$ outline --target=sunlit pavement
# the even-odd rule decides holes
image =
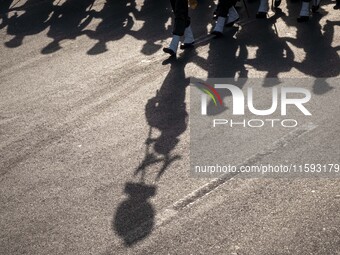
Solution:
[[[336,163],[340,161],[339,84],[327,84],[327,77],[340,77],[340,11],[333,10],[334,2],[322,2],[321,10],[306,23],[296,23],[301,3],[290,1],[281,3],[282,12],[271,11],[267,20],[255,20],[258,2],[246,2],[250,14],[248,18],[241,2],[241,20],[234,28],[225,28],[223,39],[212,39],[209,35],[213,22],[214,2],[201,0],[197,9],[191,12],[192,25],[197,41],[194,49],[186,52],[179,51],[177,60],[168,61],[162,50],[171,38],[171,11],[168,1],[82,1],[12,1],[1,1],[0,116],[0,254],[298,254],[340,254],[340,183],[338,179],[230,179],[219,185],[211,186],[201,195],[196,195],[213,180],[191,178],[189,172],[189,77],[243,77],[254,78],[277,77],[281,78],[318,77],[326,79],[324,85],[312,87],[312,96],[318,99],[312,107],[319,117],[313,124],[315,128],[271,154],[260,159],[259,163],[306,162]],[[231,149],[232,161],[241,163],[251,156],[268,148],[285,134],[274,130],[241,142],[242,130],[228,142],[238,145]]]

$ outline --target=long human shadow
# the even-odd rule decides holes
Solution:
[[[144,158],[134,171],[134,177],[140,181],[133,183],[127,181],[124,192],[129,194],[132,192],[126,192],[127,187],[138,187],[136,192],[120,204],[117,210],[112,223],[113,229],[118,236],[123,240],[125,245],[129,247],[144,239],[151,234],[154,223],[154,211],[147,199],[156,194],[157,186],[144,184],[151,178],[147,178],[149,169],[152,174],[158,169],[155,178],[156,183],[170,167],[174,161],[181,159],[181,155],[174,153],[176,147],[180,140],[179,137],[187,128],[188,124],[188,115],[185,100],[187,87],[190,83],[190,78],[186,77],[185,68],[188,63],[192,62],[201,67],[207,69],[210,76],[219,75],[222,77],[230,76],[234,77],[237,72],[241,77],[246,77],[247,73],[242,63],[247,56],[246,48],[238,43],[232,36],[237,30],[233,29],[231,33],[227,33],[225,40],[215,40],[211,42],[208,60],[198,57],[195,50],[187,51],[179,55],[178,59],[170,58],[164,61],[163,64],[170,64],[170,69],[159,90],[156,91],[155,96],[149,99],[145,107],[145,115],[149,128],[148,136],[145,141],[145,151]],[[236,56],[238,49],[240,54]],[[228,45],[228,47],[221,47],[224,45]]]
[[[173,162],[182,158],[179,154],[174,153],[174,149],[180,140],[179,137],[187,128],[188,122],[188,115],[185,102],[186,88],[189,84],[189,79],[185,74],[185,67],[195,52],[185,53],[177,60],[171,58],[163,64],[170,64],[170,70],[159,90],[157,90],[155,96],[149,99],[145,107],[145,116],[149,127],[149,131],[145,143],[145,154],[142,162],[138,165],[134,171],[134,177],[139,181],[134,183],[127,182],[125,187],[135,187],[136,192],[120,204],[114,217],[112,225],[115,232],[123,240],[125,245],[129,247],[146,238],[152,231],[154,224],[154,209],[147,199],[156,194],[157,186],[144,184],[151,179],[146,177],[148,170],[151,170],[152,176],[158,167],[158,171],[153,182],[157,182],[170,167]],[[154,134],[156,129],[158,135]]]
[[[54,11],[48,23],[49,29],[47,36],[53,39],[53,41],[40,51],[43,54],[47,54],[55,52],[61,49],[60,42],[64,40],[74,40],[79,36],[83,34],[83,30],[88,26],[92,19],[90,10],[96,0],[73,0],[64,2],[61,6],[56,5],[54,8]]]
[[[149,127],[148,134],[145,140],[145,144],[144,158],[134,170],[133,176],[139,181],[132,183],[127,181],[126,186],[136,185],[138,187],[142,187],[137,192],[144,194],[142,199],[134,199],[128,198],[120,204],[115,214],[112,225],[114,231],[124,242],[125,246],[129,247],[148,237],[152,232],[154,224],[154,210],[147,200],[150,189],[153,189],[152,196],[156,195],[157,185],[146,185],[145,183],[154,178],[153,183],[157,183],[164,174],[170,169],[173,162],[181,159],[181,155],[174,153],[176,147],[180,141],[179,136],[187,129],[188,121],[188,115],[185,100],[187,87],[190,83],[190,78],[186,76],[185,70],[186,66],[189,62],[193,62],[198,65],[205,63],[204,67],[210,66],[205,59],[198,57],[195,50],[189,50],[181,54],[180,51],[177,59],[171,58],[165,60],[162,65],[169,65],[170,69],[160,88],[156,91],[154,96],[148,100],[145,106],[145,117]],[[147,41],[142,50],[143,54],[152,54],[159,47],[153,43],[169,36],[170,32],[162,34],[164,31],[162,27],[162,33],[152,31],[150,40],[145,38],[145,33],[152,28],[152,19],[144,17],[151,23],[143,26],[142,30],[131,34],[138,39]],[[149,0],[136,17],[142,18],[148,13],[150,1]],[[201,17],[206,21],[211,19],[208,12],[201,7],[198,14],[202,12],[207,15]],[[164,26],[164,17],[158,26]],[[164,3],[159,3],[159,5],[164,5]],[[144,207],[145,203],[149,204]]]
[[[35,35],[40,33],[48,27],[48,20],[50,15],[54,10],[53,0],[47,0],[43,1],[38,5],[34,5],[34,0],[28,0],[24,5],[14,9],[17,11],[24,11],[24,13],[18,16],[16,11],[12,18],[7,19],[6,26],[7,24],[7,34],[14,37],[10,40],[5,42],[5,46],[9,48],[15,48],[21,46],[25,37]]]
[[[186,77],[185,68],[188,63],[192,62],[208,71],[210,76],[229,77],[235,77],[236,73],[242,77],[246,77],[247,73],[243,64],[244,60],[247,56],[247,51],[245,47],[232,37],[238,29],[232,29],[226,35],[225,39],[211,41],[208,60],[198,57],[195,50],[187,51],[180,55],[178,59],[170,58],[162,63],[170,65],[170,69],[159,90],[156,91],[155,96],[149,99],[145,107],[145,116],[148,123],[149,129],[148,135],[145,141],[145,152],[143,160],[136,168],[133,175],[140,180],[134,185],[143,185],[150,178],[146,178],[149,169],[153,174],[155,168],[159,168],[155,177],[156,183],[170,167],[174,161],[181,159],[181,155],[174,153],[175,148],[179,142],[179,136],[187,129],[188,121],[188,115],[185,100],[187,87],[190,83],[189,77]],[[154,211],[147,209],[145,213],[139,210],[141,207],[137,201],[131,200],[129,204],[134,212],[138,212],[143,215],[144,219],[139,222],[140,225],[125,219],[123,208],[127,208],[125,201],[119,206],[113,221],[113,230],[123,239],[126,246],[130,246],[146,238],[152,231],[152,227],[154,224]],[[139,218],[129,214],[131,219]],[[152,187],[156,190],[158,186],[154,185]],[[239,55],[235,54],[240,51]],[[129,181],[126,185],[130,185]],[[226,45],[229,47],[222,47]],[[145,188],[148,190],[149,186]]]

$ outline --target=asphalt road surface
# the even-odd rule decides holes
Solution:
[[[322,164],[340,163],[340,97],[339,82],[329,82],[329,78],[337,79],[340,75],[340,11],[333,10],[334,2],[323,1],[320,11],[303,24],[296,23],[301,3],[290,0],[281,3],[282,11],[270,12],[267,20],[255,20],[258,1],[246,1],[249,12],[249,18],[242,3],[240,11],[241,19],[235,27],[225,29],[223,38],[214,39],[209,35],[213,22],[212,18],[216,5],[215,1],[201,0],[197,9],[191,12],[193,30],[197,40],[194,49],[184,52],[180,51],[176,60],[167,59],[162,50],[171,39],[172,16],[169,1],[132,0],[79,0],[55,1],[51,0],[19,1],[3,0],[0,4],[0,54],[0,254],[214,254],[249,255],[310,254],[340,255],[340,178],[334,178],[191,178],[190,173],[190,125],[188,121],[190,114],[189,77],[298,78],[303,77],[322,78],[322,82],[314,84],[311,88],[313,102],[310,106],[314,114],[311,124],[291,132],[275,128],[262,132],[249,129],[235,131],[229,138],[228,154],[231,161],[240,164],[255,158],[258,164],[306,163],[315,162]]]

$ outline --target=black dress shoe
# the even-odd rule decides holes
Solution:
[[[163,51],[166,53],[170,54],[171,56],[175,56],[176,54],[172,49],[168,48],[163,48]]]
[[[194,41],[191,43],[183,43],[180,45],[180,49],[184,50],[187,49],[195,47],[194,46]]]
[[[267,12],[257,12],[256,17],[258,19],[263,19],[267,17]]]
[[[218,38],[223,36],[223,33],[218,31],[212,31],[211,34],[216,36],[214,37],[217,38]]]
[[[309,16],[301,16],[297,18],[297,20],[299,23],[306,22],[309,20]]]
[[[231,22],[225,24],[226,27],[230,27],[234,26],[234,25],[238,20],[239,22],[239,18],[237,18],[237,19]]]

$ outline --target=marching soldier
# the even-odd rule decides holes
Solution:
[[[190,24],[190,18],[188,14],[188,0],[170,0],[173,12],[175,17],[174,22],[173,34],[172,39],[169,46],[162,49],[164,52],[170,54],[171,56],[175,56],[177,52],[178,46],[180,42],[180,37],[184,35],[184,40],[182,45],[180,47],[181,49],[185,49],[193,46],[194,42],[194,38]]]

